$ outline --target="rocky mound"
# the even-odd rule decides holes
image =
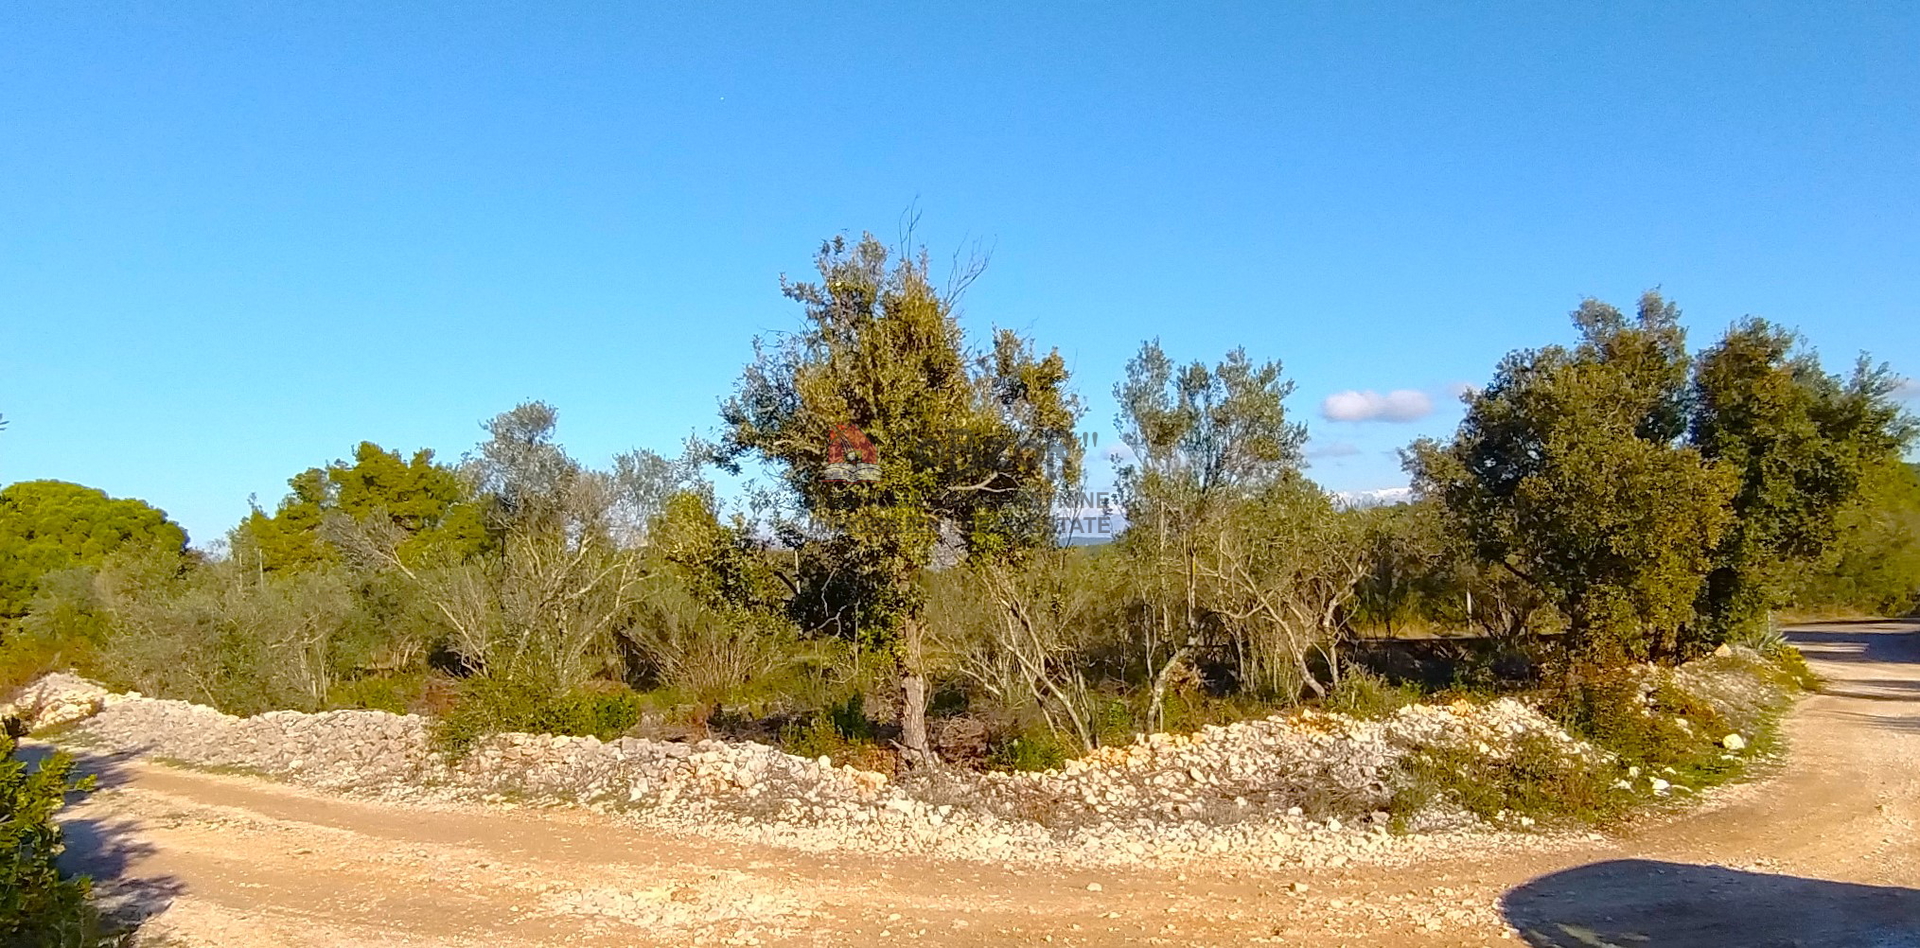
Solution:
[[[945,854],[998,861],[1037,859],[1101,863],[1225,853],[1257,861],[1332,864],[1424,847],[1420,837],[1390,837],[1384,824],[1403,758],[1424,748],[1451,745],[1498,757],[1518,739],[1542,735],[1572,756],[1605,757],[1517,700],[1409,706],[1380,721],[1309,711],[1171,735],[1143,735],[1127,746],[1103,748],[1058,770],[1038,773],[935,773],[901,779],[795,756],[761,744],[501,734],[483,741],[455,764],[431,748],[426,718],[373,711],[273,712],[242,718],[185,702],[114,693],[73,675],[50,675],[33,684],[0,713],[17,715],[33,728],[75,723],[70,741],[113,754],[251,771],[323,789],[406,797],[437,796],[507,805],[572,803],[705,833],[799,846]]]

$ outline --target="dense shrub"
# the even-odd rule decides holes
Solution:
[[[988,764],[993,769],[1012,771],[1043,771],[1058,768],[1076,753],[1074,746],[1054,732],[1042,726],[1022,730],[995,742],[989,751]]]
[[[462,683],[456,704],[435,723],[434,740],[441,749],[457,759],[481,739],[495,733],[518,732],[597,737],[605,740],[619,737],[639,722],[645,701],[632,691],[598,692],[580,689],[556,695],[513,680],[478,676]]]
[[[1344,673],[1339,684],[1333,689],[1328,702],[1328,709],[1359,718],[1378,718],[1385,717],[1405,706],[1418,702],[1422,696],[1418,688],[1408,685],[1395,685],[1382,676],[1360,668],[1351,668]]]
[[[64,847],[60,830],[52,819],[67,792],[92,788],[93,777],[73,778],[71,758],[57,753],[32,772],[26,762],[15,757],[16,743],[12,736],[0,736],[0,948],[76,948],[96,941],[97,922],[88,902],[90,887],[87,878],[63,878],[54,861]]]
[[[1618,754],[1625,764],[1648,766],[1682,766],[1703,754],[1726,729],[1713,706],[1670,684],[1625,669],[1590,673],[1555,697],[1550,707],[1571,733]]]
[[[846,740],[871,742],[876,739],[877,729],[866,713],[864,692],[855,692],[845,700],[828,709],[827,718],[838,735]]]
[[[428,686],[427,676],[421,672],[395,675],[378,675],[338,682],[329,691],[326,704],[333,708],[378,710],[399,714],[406,714],[421,701]]]
[[[0,631],[0,696],[6,695],[47,673],[75,663],[71,659],[72,649],[64,648],[61,644],[18,632]]]
[[[778,745],[788,753],[807,758],[827,757],[835,765],[850,765],[860,769],[891,773],[895,771],[897,759],[890,745],[882,742],[879,728],[867,714],[864,693],[856,692],[846,699],[830,706],[825,710],[786,724],[779,732]]]

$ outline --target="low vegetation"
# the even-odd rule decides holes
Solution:
[[[1439,803],[1454,805],[1496,824],[1608,823],[1655,797],[1687,794],[1732,780],[1772,752],[1778,720],[1795,693],[1814,684],[1798,652],[1786,647],[1769,656],[1742,649],[1691,664],[1680,671],[1649,666],[1588,669],[1575,680],[1537,691],[1530,699],[1596,753],[1582,753],[1538,735],[1526,735],[1503,753],[1459,745],[1437,746],[1414,755],[1393,809],[1402,823]]]
[[[61,833],[53,818],[69,792],[92,788],[93,777],[74,777],[72,759],[57,753],[34,768],[18,757],[13,727],[0,736],[0,946],[7,948],[81,948],[101,943],[101,927],[88,899],[90,887],[86,879],[63,877],[54,862],[63,848]]]

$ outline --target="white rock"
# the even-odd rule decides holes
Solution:
[[[1729,750],[1736,751],[1744,749],[1747,745],[1746,741],[1739,733],[1729,733],[1722,738],[1721,743],[1723,747]]]

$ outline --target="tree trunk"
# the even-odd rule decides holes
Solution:
[[[909,765],[917,767],[930,765],[937,762],[929,743],[926,720],[927,689],[926,678],[903,666],[900,672],[901,702],[900,718],[902,751]]]
[[[898,662],[901,696],[900,722],[901,728],[900,745],[909,767],[933,766],[938,761],[931,749],[926,725],[927,683],[921,671],[924,666],[924,632],[919,615],[909,615],[903,621]]]
[[[1298,670],[1302,677],[1304,683],[1317,699],[1325,699],[1327,695],[1327,690],[1314,676],[1307,661],[1305,648],[1294,649],[1294,656]]]
[[[1147,730],[1151,733],[1165,730],[1164,719],[1164,700],[1170,677],[1179,665],[1186,659],[1191,649],[1184,646],[1177,649],[1170,658],[1159,670],[1152,682],[1150,705],[1148,711]]]

